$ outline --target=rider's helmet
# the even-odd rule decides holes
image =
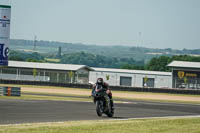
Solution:
[[[103,78],[98,78],[97,80],[97,84],[103,84]]]

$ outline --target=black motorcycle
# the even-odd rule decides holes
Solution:
[[[101,86],[103,85],[96,85],[96,88],[94,88],[92,94],[93,100],[96,105],[96,111],[98,116],[101,117],[103,113],[107,115],[109,117],[113,117],[114,113],[114,109],[112,109],[109,96],[108,95],[106,92],[106,90]]]

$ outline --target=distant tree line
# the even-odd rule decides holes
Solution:
[[[170,71],[170,68],[166,66],[169,64],[169,63],[175,60],[178,61],[187,61],[196,62],[200,62],[200,57],[185,55],[175,55],[177,56],[173,56],[171,57],[165,56],[155,57],[150,60],[147,64],[141,65],[133,65],[127,64],[120,67],[123,69],[129,69],[142,70],[159,71],[166,71],[166,72]]]
[[[9,60],[17,61],[21,61],[34,62],[44,62],[44,56],[43,56],[40,54],[36,52],[32,53],[25,52],[11,51],[9,55]]]
[[[87,65],[91,67],[96,67],[115,68],[128,69],[141,70],[160,71],[170,71],[170,68],[166,65],[175,60],[180,61],[185,61],[200,62],[200,57],[193,56],[187,55],[178,55],[170,57],[166,56],[155,57],[145,64],[144,61],[137,61],[132,58],[124,58],[126,57],[121,58],[113,57],[109,57],[101,55],[97,55],[83,52],[76,52],[78,53],[74,53],[66,54],[62,55],[58,61],[57,61],[53,63],[71,64],[76,64]],[[11,51],[9,56],[9,60],[21,61],[34,62],[53,62],[45,59],[47,58],[56,58],[56,55],[42,54],[34,52],[33,53],[27,52]]]
[[[73,53],[65,54],[61,56],[58,62],[54,62],[55,63],[70,64],[74,64],[87,65],[91,67],[100,67],[115,68],[119,68],[124,65],[126,64],[135,65],[144,65],[144,61],[137,61],[132,58],[127,58],[107,57],[107,56],[91,54],[83,52],[76,52],[78,53]],[[57,55],[40,54],[35,52],[33,53],[15,51],[11,51],[10,55],[9,56],[9,60],[21,61],[36,62],[53,62],[45,59],[50,58],[57,58]]]
[[[109,57],[101,55],[96,55],[83,52],[79,52],[79,53],[66,54],[62,56],[61,61],[59,62],[66,64],[82,64],[87,65],[93,67],[100,67],[115,68],[119,68],[123,65],[127,64],[134,65],[144,65],[144,61],[136,61],[132,58],[123,58]]]
[[[119,59],[124,58],[133,59],[136,61],[143,61],[146,63],[145,64],[150,61],[153,57],[164,56],[173,56],[178,54],[181,55],[186,55],[184,54],[191,55],[199,55],[200,53],[200,49],[185,49],[179,50],[168,48],[163,49],[153,48],[149,48],[132,46],[112,45],[114,46],[107,45],[101,46],[103,45],[98,45],[92,44],[90,45],[78,43],[73,43],[61,42],[49,41],[37,40],[36,46],[34,49],[34,41],[32,40],[10,39],[10,49],[16,51],[24,51],[35,52],[37,51],[38,53],[47,54],[48,57],[59,58],[63,55],[83,52],[88,53],[95,55],[99,55],[114,59]],[[116,65],[112,65],[112,67],[116,67]],[[58,56],[53,57],[53,54]],[[51,56],[48,54],[52,54],[52,55]],[[134,64],[136,63],[132,63],[130,64]],[[129,63],[131,62],[126,62]]]

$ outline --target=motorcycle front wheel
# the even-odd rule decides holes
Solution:
[[[101,117],[103,113],[102,105],[100,101],[96,101],[96,112],[99,117]]]

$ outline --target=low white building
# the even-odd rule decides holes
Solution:
[[[88,84],[89,78],[89,71],[93,71],[93,69],[85,65],[62,64],[46,63],[30,62],[14,61],[9,61],[7,67],[0,67],[0,80],[12,80],[31,81],[39,81],[57,83],[75,83]]]
[[[135,70],[118,69],[102,68],[92,68],[96,71],[90,71],[89,74],[89,81],[92,82],[96,82],[97,78],[103,78],[105,82],[112,86],[122,86],[141,87],[145,87],[164,88],[172,88],[172,73],[170,72],[163,72],[153,71]]]

